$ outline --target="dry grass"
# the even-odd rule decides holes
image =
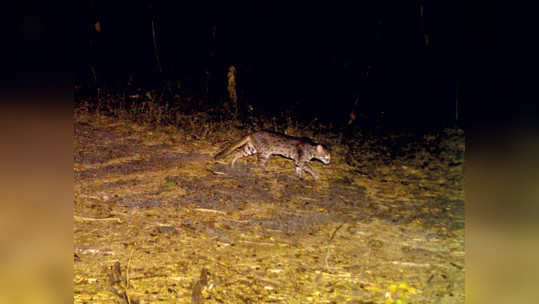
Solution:
[[[464,303],[464,255],[463,134],[452,130],[421,137],[398,134],[351,139],[346,146],[340,144],[341,136],[315,124],[302,125],[292,121],[282,123],[261,119],[244,129],[237,128],[238,122],[216,118],[208,113],[174,114],[154,108],[152,113],[98,108],[77,106],[75,113],[75,165],[74,240],[75,254],[74,303],[398,303]],[[219,166],[210,159],[225,143],[239,138],[253,128],[265,128],[311,138],[332,145],[332,164],[326,166],[314,161],[313,166],[321,175],[320,181],[296,178],[291,160],[277,157],[270,159],[266,174],[257,170],[254,160],[239,161],[237,169],[226,175],[214,175],[206,167]],[[398,141],[400,149],[386,149]]]

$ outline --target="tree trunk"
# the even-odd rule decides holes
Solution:
[[[156,35],[156,29],[155,18],[152,18],[152,31],[154,50],[155,56],[157,65],[160,73],[162,73],[162,67],[160,61],[159,53]]]

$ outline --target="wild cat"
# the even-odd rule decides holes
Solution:
[[[245,137],[230,147],[220,152],[213,157],[217,159],[223,158],[233,153],[235,154],[230,163],[232,168],[236,161],[241,158],[257,154],[260,167],[264,168],[271,155],[280,155],[295,161],[295,171],[298,176],[302,176],[304,171],[310,173],[315,179],[319,179],[319,174],[312,169],[310,162],[313,158],[319,160],[325,164],[329,164],[331,158],[329,149],[323,145],[314,143],[308,139],[302,139],[276,133],[265,131],[259,131]]]

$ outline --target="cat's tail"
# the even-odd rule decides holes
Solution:
[[[247,136],[245,137],[228,148],[223,150],[215,155],[214,158],[215,160],[226,157],[227,156],[233,152],[233,151],[249,142],[253,141],[252,140],[250,136]]]

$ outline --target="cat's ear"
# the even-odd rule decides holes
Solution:
[[[318,153],[322,153],[324,150],[323,146],[319,144],[318,144],[316,148],[316,149]]]

